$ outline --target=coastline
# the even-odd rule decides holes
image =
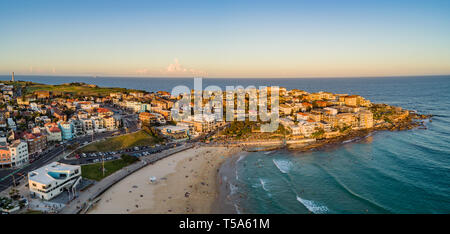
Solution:
[[[243,151],[238,154],[236,154],[224,161],[221,165],[216,177],[217,183],[219,190],[219,195],[214,205],[214,209],[215,213],[222,214],[238,214],[242,213],[242,212],[235,201],[236,201],[240,198],[241,194],[238,190],[236,180],[238,180],[238,172],[236,167],[238,162],[249,154],[249,152]]]
[[[196,213],[218,213],[222,211],[217,210],[217,201],[219,194],[219,186],[217,183],[217,174],[223,162],[228,158],[242,150],[238,147],[196,147],[170,156],[145,167],[125,178],[109,189],[102,195],[100,200],[87,214],[123,213],[136,214],[154,213],[158,214],[163,213],[179,213],[183,214]],[[149,178],[153,176],[156,177],[156,182],[151,183]]]
[[[232,201],[240,198],[241,194],[237,191],[233,180],[237,180],[236,163],[249,152],[238,146],[212,146],[196,147],[173,155],[145,167],[124,179],[105,192],[98,203],[90,210],[87,214],[106,213],[128,213],[132,214],[161,213],[193,214],[218,213],[241,213],[240,208]],[[358,141],[375,132],[395,129],[383,127],[349,132],[348,134],[334,138],[321,140],[308,144],[290,145],[284,149],[300,152],[315,150],[320,150],[337,146],[348,141]],[[414,123],[410,120],[402,123],[408,127],[394,130],[405,130],[417,127],[422,124]],[[149,178],[153,176],[157,178],[157,183],[151,183]]]

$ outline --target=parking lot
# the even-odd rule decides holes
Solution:
[[[161,152],[161,151],[176,147],[186,143],[169,143],[164,145],[144,146],[138,146],[117,151],[101,152],[83,153],[79,154],[75,154],[68,158],[60,160],[60,162],[71,164],[73,165],[78,164],[83,164],[98,163],[103,161],[107,161],[119,159],[122,154],[127,154],[132,156],[137,157],[145,156]]]

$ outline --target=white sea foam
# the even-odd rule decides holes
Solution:
[[[320,204],[314,201],[300,198],[302,197],[297,196],[297,200],[303,205],[310,211],[315,214],[324,214],[329,212],[329,210],[327,207]]]
[[[342,144],[349,143],[355,141],[355,139],[350,139],[352,140],[347,140],[342,142]]]
[[[236,160],[236,164],[237,163],[242,160],[245,156],[246,155],[242,155]]]
[[[285,160],[278,160],[274,159],[272,160],[273,162],[276,166],[282,173],[287,174],[289,171],[291,167],[291,163],[289,161]]]
[[[237,213],[237,214],[241,214],[241,213],[237,204],[234,204],[235,209]]]
[[[259,178],[262,188],[266,191],[269,191],[265,186],[266,183],[263,179]]]
[[[230,195],[232,195],[236,193],[238,188],[238,187],[231,183],[229,183],[230,193]]]

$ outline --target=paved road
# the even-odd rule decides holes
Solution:
[[[13,185],[14,178],[16,179],[16,183],[20,180],[24,179],[23,175],[27,175],[31,171],[41,167],[55,161],[59,160],[62,153],[67,150],[67,146],[75,144],[82,144],[85,142],[91,143],[93,141],[100,140],[112,136],[113,132],[104,132],[102,133],[96,133],[92,136],[93,135],[87,135],[80,137],[75,138],[68,141],[62,145],[58,146],[47,152],[40,155],[36,160],[29,164],[28,164],[21,168],[5,169],[0,169],[0,192],[3,191]],[[129,132],[138,131],[137,124],[129,126]],[[124,134],[126,130],[121,130],[120,133]],[[131,115],[128,119],[129,118],[133,118]]]
[[[79,194],[81,195],[74,200],[73,200],[63,208],[60,212],[62,214],[74,214],[78,213],[83,209],[89,206],[91,201],[92,201],[110,187],[127,176],[133,173],[149,164],[166,157],[176,153],[193,147],[193,144],[187,144],[182,146],[174,148],[169,149],[157,154],[141,157],[139,162],[135,163],[124,168],[120,170],[105,178],[99,182],[95,184],[87,190]]]
[[[16,182],[20,179],[25,179],[20,175],[26,175],[31,171],[41,167],[47,164],[53,160],[64,151],[65,147],[61,145],[61,146],[56,147],[47,153],[43,155],[31,164],[28,164],[21,168],[9,169],[4,169],[0,171],[0,191],[2,191],[8,188],[13,185],[13,174],[16,181]]]

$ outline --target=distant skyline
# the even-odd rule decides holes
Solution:
[[[433,0],[427,1],[405,0],[393,1],[382,0],[376,1],[233,1],[115,1],[0,1],[0,8],[4,10],[0,16],[0,75],[10,75],[14,71],[17,78],[23,75],[46,75],[162,77],[186,77],[199,76],[215,78],[280,77],[344,77],[438,75],[450,74],[450,1]]]

